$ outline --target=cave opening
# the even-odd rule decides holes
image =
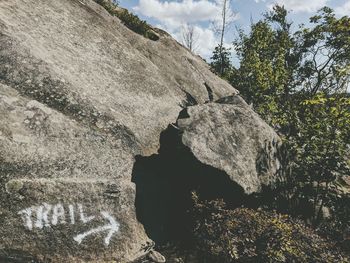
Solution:
[[[138,221],[142,223],[148,236],[155,241],[157,245],[163,245],[170,242],[184,245],[188,247],[192,246],[192,229],[193,219],[190,212],[193,204],[191,196],[191,191],[196,191],[201,200],[223,199],[229,208],[233,208],[241,206],[246,203],[248,197],[240,186],[232,181],[225,172],[204,164],[197,160],[189,148],[183,145],[181,139],[181,131],[178,130],[175,125],[169,125],[167,129],[162,132],[160,138],[160,148],[157,153],[148,157],[141,156],[137,156],[133,171],[132,181],[136,184],[136,199],[135,204]],[[186,117],[186,113],[182,113],[183,117]]]

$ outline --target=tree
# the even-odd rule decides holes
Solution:
[[[235,14],[232,10],[231,4],[231,0],[219,0],[219,2],[221,10],[221,17],[217,21],[213,22],[214,29],[215,31],[219,36],[220,41],[217,47],[214,52],[213,56],[217,56],[216,62],[216,68],[213,68],[217,74],[218,73],[221,76],[223,76],[227,62],[226,59],[227,59],[227,55],[228,49],[224,47],[224,39],[226,32],[227,28],[231,25],[235,18]]]
[[[220,45],[216,46],[212,56],[210,65],[213,71],[220,75],[220,76],[224,78],[228,78],[230,73],[232,69],[232,66],[230,58],[230,49],[228,49],[224,47],[220,47]]]
[[[284,103],[288,101],[288,97],[293,91],[295,85],[294,80],[295,72],[300,59],[298,52],[293,51],[296,44],[290,32],[291,23],[287,22],[287,12],[283,7],[276,6],[273,12],[266,14],[264,19],[251,26],[251,34],[245,35],[243,31],[239,31],[239,38],[234,43],[235,48],[240,62],[240,68],[231,80],[245,98],[247,102],[253,104],[255,110],[266,119],[268,119],[271,125],[275,125],[280,124],[281,120],[285,117],[285,113],[290,112]],[[284,104],[283,108],[279,107]]]
[[[332,9],[325,7],[316,15],[310,18],[310,22],[315,25],[312,29],[304,28],[298,33],[298,37],[301,38],[301,48],[303,49],[306,57],[301,70],[304,87],[313,95],[320,91],[325,91],[329,93],[340,92],[346,92],[349,87],[350,75],[350,68],[349,64],[350,54],[350,20],[348,16],[337,19],[334,14]]]
[[[194,26],[194,25],[187,23],[183,25],[182,26],[181,30],[182,38],[182,44],[186,47],[192,52],[195,52],[198,48],[199,33],[196,30]]]
[[[303,185],[302,191],[292,193],[298,198],[303,198],[306,196],[311,202],[311,206],[313,210],[312,220],[315,225],[319,224],[322,218],[322,209],[325,207],[333,207],[339,193],[334,187],[340,176],[345,176],[350,174],[350,168],[346,157],[349,150],[350,140],[350,97],[341,93],[328,94],[324,92],[318,92],[317,94],[299,104],[300,108],[298,115],[300,122],[298,131],[300,135],[293,138],[297,146],[295,169],[294,168],[295,181]]]
[[[350,140],[350,102],[348,93],[350,73],[350,18],[346,16],[337,19],[330,8],[322,8],[316,16],[311,17],[310,22],[314,25],[309,28],[302,26],[295,32],[291,32],[291,24],[287,18],[287,12],[283,7],[275,6],[272,12],[266,14],[264,18],[251,26],[251,31],[248,35],[241,31],[238,39],[234,42],[240,62],[240,67],[230,75],[230,81],[262,117],[278,131],[285,143],[282,174],[285,179],[274,197],[280,200],[275,204],[293,214],[302,214],[316,225],[320,223],[323,208],[328,207],[336,214],[335,206],[339,193],[336,189],[337,182],[344,176],[348,176],[350,172],[348,159]],[[304,212],[310,210],[310,215]]]

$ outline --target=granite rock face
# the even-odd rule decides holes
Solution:
[[[249,194],[262,191],[262,186],[268,186],[272,184],[276,181],[276,175],[280,167],[280,163],[278,159],[278,152],[281,145],[281,140],[272,128],[265,123],[239,96],[231,96],[220,100],[216,103],[207,104],[190,107],[187,110],[188,117],[183,119],[178,120],[179,129],[183,132],[182,139],[183,144],[187,146],[198,160],[205,164],[226,172],[230,179],[238,184],[243,188],[245,193]]]
[[[158,41],[149,40],[131,31],[92,0],[1,0],[0,5],[0,236],[0,261],[29,262],[33,261],[45,262],[129,262],[145,254],[152,242],[147,236],[142,225],[138,222],[135,207],[135,185],[130,181],[136,155],[148,156],[158,151],[160,133],[171,123],[175,123],[182,108],[194,101],[200,105],[188,108],[190,119],[181,121],[181,127],[184,131],[183,141],[193,152],[198,160],[223,170],[249,193],[260,190],[261,185],[271,182],[277,166],[268,147],[274,147],[279,138],[243,103],[227,105],[206,102],[237,94],[234,88],[210,72],[207,64],[199,57],[192,54],[166,34],[161,35]],[[253,166],[268,161],[267,170],[256,171]],[[270,157],[258,160],[265,150]],[[224,143],[236,143],[227,147]]]
[[[37,260],[44,262],[107,262],[117,258],[125,262],[142,253],[142,246],[149,241],[143,231],[143,227],[137,222],[134,208],[135,188],[128,177],[131,173],[134,159],[131,149],[131,145],[104,133],[87,127],[59,112],[37,101],[22,96],[13,88],[0,84],[0,218],[2,223],[0,229],[1,240],[0,247],[0,257],[7,255],[23,260],[18,251],[25,252]]]

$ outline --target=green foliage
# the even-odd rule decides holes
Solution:
[[[146,22],[147,21],[142,20],[137,16],[129,12],[128,10],[124,9],[124,10],[120,12],[119,11],[117,15],[120,20],[130,29],[139,34],[145,36],[145,37],[155,41],[159,39],[159,37],[158,36]]]
[[[275,128],[284,140],[285,150],[282,173],[286,180],[281,183],[276,198],[285,200],[283,210],[295,215],[301,214],[317,225],[321,222],[324,207],[329,208],[333,217],[342,222],[349,216],[338,217],[337,204],[342,196],[335,185],[339,179],[350,174],[349,164],[350,126],[350,104],[349,95],[346,90],[349,86],[350,80],[350,18],[346,16],[342,18],[336,18],[332,10],[328,8],[324,8],[315,16],[310,19],[314,27],[308,28],[303,26],[296,32],[291,32],[291,24],[287,19],[287,11],[282,7],[276,6],[273,11],[265,15],[264,19],[252,25],[252,31],[247,35],[242,32],[235,44],[240,61],[240,67],[231,74],[230,80],[233,86],[237,87],[243,96],[265,120]],[[309,211],[305,211],[306,203]]]
[[[309,90],[313,95],[320,91],[327,91],[328,93],[337,92],[345,92],[349,83],[350,69],[349,63],[350,57],[350,19],[347,15],[337,20],[331,8],[324,7],[317,15],[310,18],[310,22],[315,26],[312,28],[302,28],[296,35],[300,43],[300,48],[306,58],[299,71],[305,89]]]
[[[120,1],[102,0],[93,0],[105,8],[110,14],[118,17],[128,28],[137,33],[144,36],[145,37],[154,41],[158,40],[160,38],[159,37],[153,30],[146,22],[146,21],[140,19],[138,16],[131,13],[127,10],[126,9],[118,8],[119,2]]]
[[[298,61],[298,55],[291,52],[296,43],[290,35],[290,28],[291,24],[286,20],[286,12],[283,8],[275,7],[274,12],[266,15],[264,20],[252,25],[251,34],[245,35],[241,30],[239,39],[234,42],[238,56],[240,60],[240,67],[232,76],[231,81],[240,91],[242,95],[248,102],[254,104],[254,109],[272,124],[280,123],[285,117],[288,105],[283,104],[288,100],[289,95],[293,90],[295,68]],[[279,108],[282,104],[283,108]]]
[[[110,14],[114,15],[115,13],[115,8],[119,5],[119,1],[103,0],[93,0],[97,3],[104,7]]]
[[[241,262],[321,262],[329,263],[334,262],[349,262],[346,258],[337,252],[337,249],[330,243],[323,239],[312,230],[299,221],[295,221],[288,216],[266,211],[241,208],[230,210],[226,209],[223,201],[218,200],[207,202],[199,202],[197,196],[194,196],[197,222],[194,231],[198,249],[204,254],[204,258],[202,262],[208,262],[213,263],[218,262],[222,263]]]
[[[216,46],[212,56],[210,65],[212,70],[220,76],[224,78],[228,78],[230,73],[232,69],[232,65],[230,59],[230,49],[217,45],[219,46]]]
[[[313,217],[313,221],[316,225],[322,220],[322,208],[327,207],[331,208],[335,217],[340,211],[336,209],[337,203],[341,197],[339,189],[336,186],[336,182],[343,176],[348,176],[350,172],[347,155],[349,151],[350,139],[350,99],[343,94],[336,94],[328,95],[323,92],[319,92],[309,99],[303,101],[299,106],[298,118],[299,122],[298,129],[298,135],[290,138],[293,142],[295,147],[295,158],[293,159],[294,169],[292,174],[294,178],[290,179],[289,183],[294,182],[294,184],[303,186],[290,192],[294,199],[306,198],[312,205],[314,212]]]

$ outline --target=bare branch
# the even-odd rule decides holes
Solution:
[[[198,48],[198,41],[200,36],[194,25],[187,23],[185,24],[183,24],[181,29],[182,39],[182,44],[190,50],[191,51],[195,53]]]

